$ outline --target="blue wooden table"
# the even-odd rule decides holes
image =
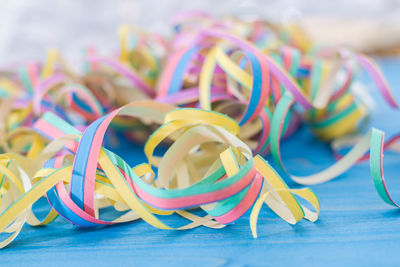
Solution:
[[[321,211],[319,220],[315,223],[303,221],[294,226],[289,225],[276,216],[265,205],[261,212],[258,226],[259,238],[253,240],[248,222],[248,213],[235,223],[221,230],[202,228],[185,231],[170,231],[158,230],[141,221],[97,229],[81,229],[60,218],[46,227],[34,228],[26,225],[15,241],[8,247],[0,251],[0,265],[8,266],[17,265],[46,265],[71,266],[95,264],[100,265],[121,265],[125,264],[203,266],[234,265],[232,266],[253,265],[307,265],[350,265],[399,265],[400,261],[396,256],[396,252],[400,247],[400,210],[390,207],[380,199],[375,190],[370,177],[368,163],[360,163],[345,174],[330,182],[312,187],[320,199]],[[282,145],[284,159],[292,173],[299,174],[312,173],[332,164],[334,160],[328,146],[313,138],[306,126]],[[388,137],[400,130],[400,112],[392,110],[386,106],[369,80],[365,79],[377,104],[372,116],[372,125],[386,131]],[[400,199],[400,183],[395,180],[400,177],[400,156],[387,152],[384,159],[385,176],[392,194],[395,198]],[[399,85],[400,81],[400,61],[390,59],[379,62],[394,91],[395,96],[400,99]],[[142,162],[143,153],[140,147],[127,143],[118,153],[133,163]],[[172,224],[176,223],[177,218],[171,218],[166,221]],[[298,186],[288,181],[289,186]],[[39,204],[39,210],[45,206]]]

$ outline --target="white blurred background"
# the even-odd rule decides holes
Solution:
[[[396,45],[400,42],[400,33],[397,28],[400,24],[400,0],[350,0],[321,1],[303,0],[298,1],[290,0],[272,0],[193,1],[171,0],[166,1],[148,0],[99,0],[95,1],[83,0],[37,0],[33,1],[21,0],[0,0],[0,66],[31,60],[43,59],[46,49],[50,46],[57,47],[70,59],[78,58],[83,48],[92,43],[105,52],[117,47],[116,30],[121,23],[137,24],[148,30],[157,31],[167,34],[171,31],[167,19],[176,12],[188,9],[199,9],[216,15],[225,14],[234,14],[248,18],[261,17],[278,22],[284,22],[288,20],[294,20],[302,22],[319,41],[334,42],[353,42],[352,46],[360,50],[368,50],[371,46]]]

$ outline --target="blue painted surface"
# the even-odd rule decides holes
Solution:
[[[229,265],[235,266],[252,265],[282,266],[305,265],[349,265],[399,265],[396,251],[400,250],[400,211],[385,204],[376,193],[370,177],[368,163],[363,163],[354,167],[345,174],[330,182],[312,187],[322,203],[320,219],[314,224],[304,220],[292,227],[277,217],[266,207],[262,209],[258,226],[259,238],[253,240],[248,223],[248,214],[235,223],[221,230],[202,228],[182,232],[158,230],[141,221],[97,229],[79,229],[60,218],[46,227],[36,228],[25,226],[20,236],[8,247],[0,252],[0,265],[8,266],[25,264],[36,265],[48,265],[56,263],[60,266],[90,265],[117,265],[130,264],[159,265],[168,263],[170,265],[210,266]],[[321,169],[331,164],[333,159],[327,145],[320,142],[311,136],[307,128],[303,127],[297,134],[283,143],[283,156],[290,170],[295,174],[307,174]],[[400,130],[400,112],[389,109],[374,90],[372,93],[377,102],[377,107],[372,116],[372,125],[386,131],[388,137]],[[400,156],[386,152],[384,160],[385,174],[392,194],[400,200],[400,182],[396,181],[400,173]],[[397,98],[400,99],[399,82],[400,61],[386,60],[380,62]],[[139,163],[144,158],[140,147],[126,143],[118,152],[132,163]],[[177,218],[168,218],[167,222],[172,224],[177,223]],[[39,205],[39,211],[45,205]],[[292,186],[298,187],[292,183],[288,183]]]

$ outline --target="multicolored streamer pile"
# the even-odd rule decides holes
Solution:
[[[17,236],[25,223],[35,226],[48,224],[60,215],[79,227],[93,227],[142,219],[156,228],[181,230],[202,226],[219,229],[235,221],[250,209],[250,224],[253,236],[257,236],[256,224],[259,212],[264,203],[286,222],[293,224],[304,218],[315,222],[320,211],[318,199],[310,189],[289,189],[278,173],[286,173],[298,184],[309,185],[324,182],[337,177],[359,161],[370,159],[372,177],[379,194],[389,204],[395,205],[387,191],[383,177],[382,160],[383,150],[396,142],[396,137],[384,143],[384,133],[374,128],[356,143],[354,137],[365,128],[369,113],[362,94],[353,89],[361,69],[368,73],[389,105],[398,108],[379,69],[369,57],[338,47],[323,48],[313,45],[296,25],[277,25],[261,20],[246,22],[233,17],[218,19],[196,10],[176,15],[173,19],[174,34],[168,38],[125,25],[119,29],[120,50],[110,56],[101,56],[93,46],[86,50],[83,71],[71,70],[56,50],[50,50],[44,63],[33,63],[7,69],[0,73],[1,121],[1,146],[4,152],[0,157],[0,232],[5,233],[0,247],[5,247]],[[304,177],[291,176],[286,170],[280,154],[281,139],[290,136],[302,124],[307,124],[318,137],[331,143],[335,151],[345,146],[356,144],[345,156],[337,155],[338,161],[324,171]],[[104,141],[111,146],[122,137],[143,145],[147,161],[131,167],[124,159],[103,146]],[[42,220],[38,219],[31,208],[41,197],[46,197],[50,206],[48,215]],[[162,217],[174,214],[186,218],[189,222],[177,228],[164,223]],[[105,207],[113,207],[118,215],[112,220],[101,219],[101,214]],[[262,157],[270,153],[280,168],[278,172]],[[206,215],[201,216],[192,209],[202,209]]]

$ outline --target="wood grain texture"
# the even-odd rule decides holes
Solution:
[[[8,266],[19,265],[53,265],[56,261],[58,266],[111,265],[137,264],[161,266],[165,264],[180,266],[219,266],[226,265],[237,266],[250,265],[277,266],[311,265],[335,266],[339,265],[357,266],[398,265],[399,261],[394,252],[400,249],[400,211],[385,204],[376,193],[370,177],[368,163],[363,163],[354,167],[347,173],[330,182],[311,187],[319,197],[321,204],[321,217],[315,224],[304,220],[292,227],[278,218],[265,207],[261,211],[258,225],[259,233],[258,239],[252,238],[248,222],[248,214],[235,223],[221,230],[201,228],[182,232],[158,230],[141,221],[97,229],[80,229],[61,219],[45,227],[36,228],[25,226],[20,236],[8,247],[0,252],[0,265]],[[290,170],[296,174],[304,174],[319,170],[331,164],[333,159],[327,145],[317,141],[304,126],[297,134],[283,143],[283,156]],[[376,108],[372,116],[372,125],[387,131],[387,137],[400,130],[400,112],[391,110],[384,103],[371,84],[373,97],[377,102]],[[400,156],[386,152],[384,163],[385,172],[392,194],[400,200],[400,183],[395,179],[400,177]],[[400,60],[385,60],[380,62],[397,98],[400,99],[398,70],[400,66]],[[116,151],[133,164],[141,162],[143,155],[140,147],[130,144],[126,144]],[[178,224],[177,218],[170,218],[165,221],[172,224]],[[289,181],[290,186],[298,187]]]

